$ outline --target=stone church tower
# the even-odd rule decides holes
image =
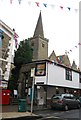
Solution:
[[[33,61],[37,60],[41,60],[49,58],[48,57],[48,39],[44,38],[44,34],[43,29],[42,19],[41,12],[40,12],[36,27],[34,33],[33,37],[31,38],[29,38],[29,43],[30,45],[33,49]]]

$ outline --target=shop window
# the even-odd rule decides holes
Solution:
[[[68,80],[72,81],[72,71],[70,69],[66,69],[66,74],[65,72],[66,76],[66,80]]]

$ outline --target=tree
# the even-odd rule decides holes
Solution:
[[[21,41],[19,47],[15,53],[14,61],[14,65],[17,66],[22,66],[20,65],[25,64],[32,61],[32,55],[33,51],[29,44],[28,40],[26,39],[23,41]]]
[[[20,69],[23,64],[27,64],[27,63],[32,61],[33,51],[29,44],[28,40],[29,41],[30,40],[24,39],[26,40],[21,41],[19,45],[19,49],[18,47],[17,51],[15,51],[14,57],[15,55],[14,60],[14,66],[16,66],[12,69],[10,79],[8,85],[8,89],[12,90],[12,92],[15,88],[16,90],[18,86],[18,83],[17,85],[18,81]]]

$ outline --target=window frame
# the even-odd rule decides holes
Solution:
[[[46,47],[45,46],[44,42],[43,44],[42,42],[42,48]]]
[[[67,68],[65,70],[65,74],[66,78],[65,76],[66,80],[72,81],[72,70],[71,70]]]

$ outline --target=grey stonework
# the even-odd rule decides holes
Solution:
[[[47,59],[48,57],[48,39],[44,38],[43,39],[40,35],[36,37],[34,37],[29,39],[29,43],[33,50],[33,61],[38,60]]]
[[[30,76],[31,70],[31,68],[35,68],[36,61],[35,63],[34,61],[49,59],[48,58],[48,42],[49,40],[45,38],[44,37],[43,27],[42,20],[41,12],[40,12],[36,27],[34,33],[33,37],[29,38],[28,41],[33,50],[33,59],[32,60],[33,62],[22,66],[20,72],[20,74],[18,82],[18,91],[19,97],[22,97],[24,89],[25,89],[24,86],[25,88],[24,84],[25,86],[26,74],[28,74],[29,75],[28,80],[29,81],[30,81],[31,75]]]

